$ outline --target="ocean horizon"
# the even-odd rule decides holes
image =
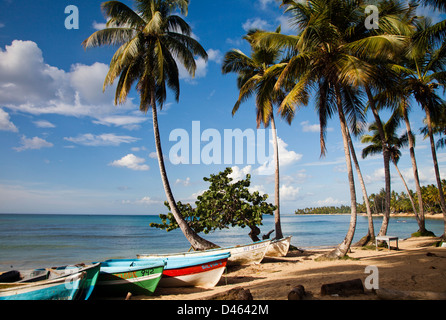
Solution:
[[[189,251],[190,244],[179,229],[170,232],[150,227],[150,222],[160,222],[158,215],[125,215],[57,214],[0,214],[0,272],[15,269],[26,269],[102,261],[112,258],[135,258],[138,253],[171,253]],[[350,214],[312,215],[281,214],[282,229],[284,236],[292,236],[291,244],[302,249],[327,248],[337,246],[344,238],[349,227]],[[252,242],[248,235],[250,228],[234,228],[219,230],[209,234],[199,234],[205,238],[222,247]],[[401,239],[407,238],[419,229],[414,217],[391,217],[387,234],[397,236]],[[357,225],[354,240],[356,242],[367,233],[367,217],[358,214]],[[438,236],[442,234],[444,229],[444,220],[426,219],[426,228]],[[260,228],[263,235],[274,229],[274,216],[265,216]],[[382,217],[374,217],[375,233],[380,228]]]

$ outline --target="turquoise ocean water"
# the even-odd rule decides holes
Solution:
[[[149,222],[159,222],[158,216],[124,215],[100,215],[0,214],[0,271],[6,271],[12,268],[33,268],[101,261],[111,258],[133,258],[140,253],[170,253],[186,251],[191,247],[179,229],[169,232],[149,227]],[[348,229],[350,215],[281,215],[283,234],[293,236],[291,243],[300,248],[331,247],[340,243],[344,238]],[[249,229],[232,228],[227,230],[216,231],[203,237],[221,246],[226,246],[249,243]],[[406,238],[418,229],[415,218],[391,218],[388,234]],[[367,218],[359,215],[354,241],[359,240],[367,232]],[[442,235],[444,226],[443,220],[426,220],[426,227],[437,235]],[[263,234],[274,228],[274,217],[265,216],[261,228]],[[379,230],[382,219],[375,218],[375,229]]]

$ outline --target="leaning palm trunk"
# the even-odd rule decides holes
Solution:
[[[362,246],[375,239],[374,227],[370,204],[368,198],[367,192],[359,164],[349,131],[349,130],[346,131],[349,145],[351,152],[352,158],[355,166],[362,190],[365,203],[368,220],[368,231],[366,236],[364,237],[355,245]]]
[[[410,133],[411,133],[411,128],[408,116],[407,110],[405,107],[403,110],[403,116],[406,126],[406,130],[408,133],[409,148],[412,165],[413,172],[417,195],[418,203],[418,209],[417,222],[419,226],[419,232],[423,233],[426,231],[425,226],[425,218],[423,202],[420,184],[417,165],[415,154],[414,150],[415,144],[413,137]]]
[[[426,113],[426,117],[430,142],[435,173],[437,185],[439,193],[440,201],[440,206],[443,213],[444,223],[444,233],[442,236],[443,239],[446,239],[446,208],[443,190],[440,175],[438,164],[434,139],[433,134],[431,118],[430,112],[427,107],[425,109]]]
[[[383,213],[383,219],[381,227],[378,235],[386,235],[389,223],[390,213],[390,201],[391,189],[390,166],[390,155],[388,147],[386,140],[383,126],[377,110],[375,106],[375,102],[370,90],[368,86],[365,87],[371,109],[374,116],[375,120],[381,140],[383,152],[384,167],[385,179],[385,210]]]
[[[155,100],[155,95],[153,91],[152,96],[152,100],[151,104],[152,108],[153,125],[155,140],[156,149],[158,157],[158,161],[162,180],[167,199],[173,215],[180,228],[187,239],[195,250],[204,250],[217,247],[216,245],[202,238],[192,230],[185,220],[181,213],[179,211],[173,196],[165,168],[163,155],[161,146],[161,142],[158,125],[156,105]]]
[[[351,160],[348,140],[347,133],[347,126],[344,114],[342,109],[342,105],[340,89],[337,84],[335,87],[336,92],[337,106],[340,121],[342,137],[343,137],[344,150],[348,175],[349,184],[351,200],[351,215],[349,227],[347,234],[343,242],[338,245],[333,251],[329,252],[326,256],[329,258],[340,258],[345,256],[349,250],[353,239],[356,227],[357,214],[356,201],[356,195],[353,172]]]
[[[273,134],[274,159],[275,163],[275,203],[276,207],[275,216],[275,239],[279,239],[283,238],[280,219],[280,194],[279,189],[280,191],[279,172],[279,161],[278,142],[276,129],[275,124],[274,116],[271,114],[271,127]]]
[[[398,167],[396,162],[394,160],[393,162],[395,167],[400,177],[401,178],[407,192],[413,209],[418,224],[420,225],[418,212],[417,212],[414,201],[411,194],[409,189],[403,176]]]

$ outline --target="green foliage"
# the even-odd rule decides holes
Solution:
[[[300,209],[295,210],[295,214],[338,214],[343,213],[348,214],[346,213],[351,213],[351,207],[349,206],[341,205],[340,207],[334,206],[315,207]]]
[[[238,226],[242,228],[249,227],[256,236],[257,226],[262,224],[262,220],[263,214],[272,214],[276,208],[275,206],[266,202],[268,195],[260,195],[258,191],[251,193],[248,189],[250,185],[250,175],[248,174],[245,179],[235,182],[229,176],[232,172],[232,168],[226,168],[224,171],[217,174],[211,174],[210,177],[204,177],[203,180],[211,183],[208,189],[202,195],[197,197],[194,209],[189,203],[185,204],[178,202],[178,208],[188,224],[194,232],[198,233],[202,232],[207,234],[215,230]],[[171,231],[179,227],[171,212],[167,214],[160,214],[161,223],[151,223],[149,226]],[[170,206],[165,202],[166,207],[170,210]]]

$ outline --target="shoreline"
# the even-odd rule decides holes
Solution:
[[[308,214],[295,214],[293,215],[300,216],[323,216],[342,215],[352,215],[349,213],[337,213],[325,214],[327,213],[319,214],[310,213]],[[425,219],[435,219],[435,220],[444,218],[442,213],[426,213],[425,215]],[[415,218],[415,215],[412,213],[391,213],[390,216],[392,218],[406,217],[410,217]],[[374,213],[371,217],[382,217],[385,215],[382,213],[377,213],[379,214]],[[367,216],[367,213],[361,212],[356,214],[362,216]]]
[[[365,271],[366,266],[376,266],[379,273],[379,288],[392,290],[434,292],[442,293],[446,292],[446,248],[431,246],[440,238],[428,237],[421,237],[399,240],[399,249],[380,248],[379,251],[354,247],[348,255],[350,259],[317,261],[319,257],[331,249],[325,249],[298,251],[290,251],[286,257],[280,258],[266,258],[258,265],[230,267],[224,274],[216,287],[212,289],[205,289],[193,287],[175,288],[158,288],[154,295],[149,297],[131,297],[135,300],[208,300],[217,294],[236,288],[249,289],[254,300],[287,300],[289,292],[298,285],[303,285],[307,294],[305,299],[312,300],[375,300],[379,299],[374,291],[365,289],[365,293],[346,297],[321,295],[321,286],[324,284],[350,280],[359,278],[364,282],[368,275]]]

